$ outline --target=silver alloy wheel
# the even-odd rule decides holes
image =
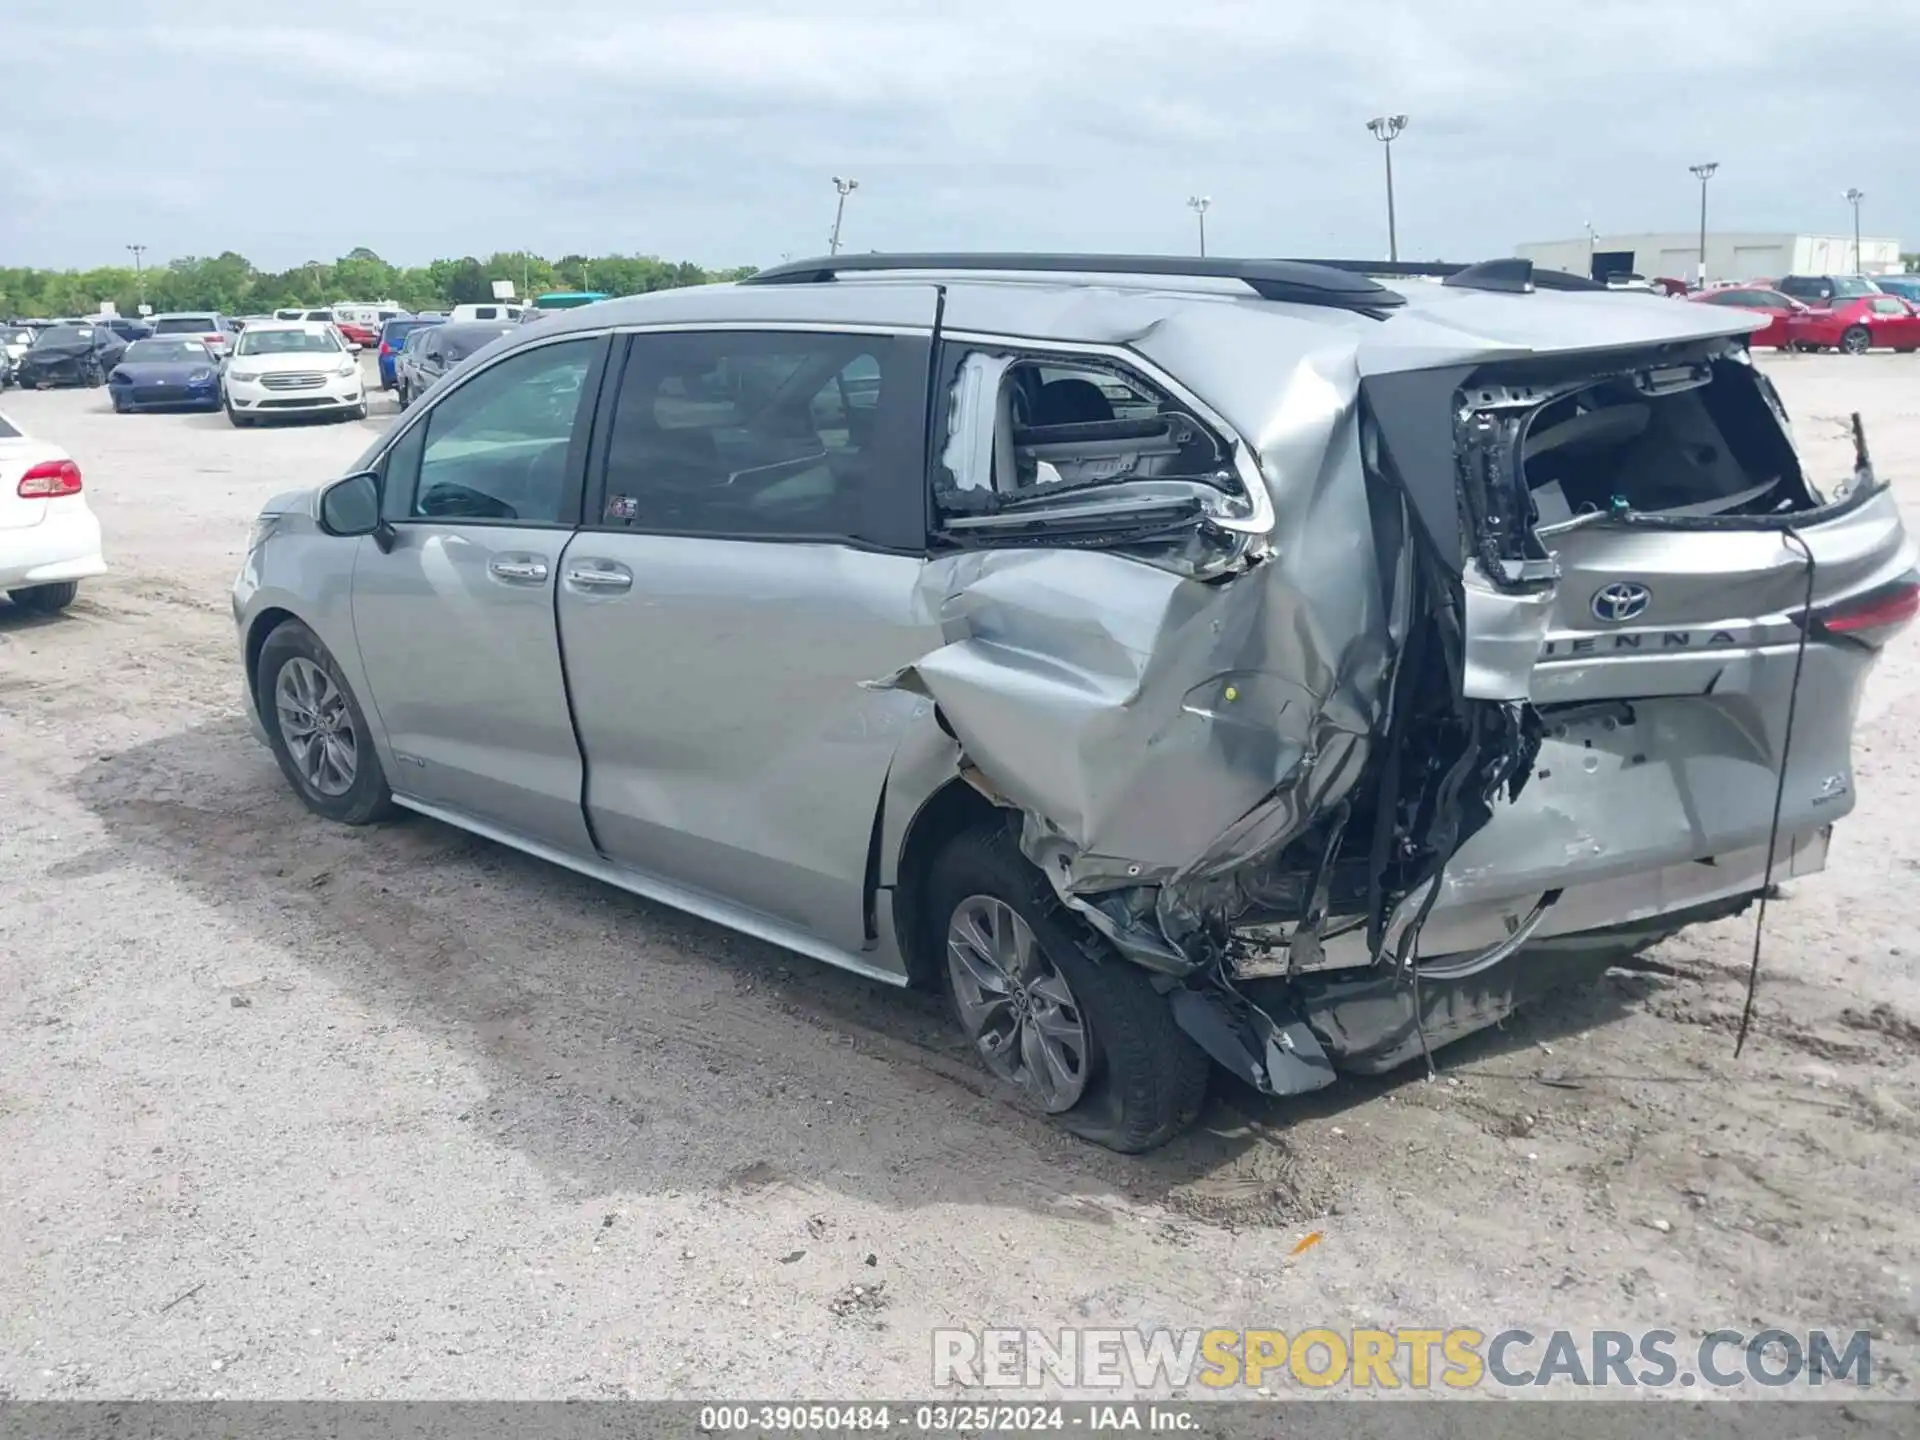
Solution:
[[[1080,1100],[1088,1079],[1090,1050],[1084,1015],[1065,978],[1040,946],[1029,925],[1004,900],[977,894],[960,901],[950,919],[947,940],[949,971],[962,1023],[991,1070],[1025,1090],[1049,1113],[1065,1112]]]
[[[314,791],[329,797],[343,796],[352,788],[357,772],[357,741],[352,716],[344,693],[320,665],[304,657],[294,656],[281,667],[275,686],[275,702],[280,731],[297,771]]]
[[[1841,348],[1846,354],[1859,355],[1867,354],[1871,347],[1871,333],[1861,327],[1855,326],[1844,332],[1841,341]]]

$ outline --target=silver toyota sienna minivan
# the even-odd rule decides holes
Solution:
[[[233,593],[251,711],[292,787],[319,815],[357,825],[402,806],[883,982],[942,986],[987,1067],[1078,1134],[1125,1151],[1157,1146],[1194,1119],[1214,1064],[1275,1095],[1391,1067],[1498,1020],[1530,994],[1754,901],[1772,881],[1823,867],[1831,826],[1853,806],[1850,740],[1863,679],[1920,601],[1914,551],[1856,426],[1856,467],[1824,489],[1801,469],[1779,399],[1747,354],[1754,316],[1605,290],[1513,260],[1461,267],[1050,255],[860,255],[786,265],[741,282],[598,303],[508,333],[441,380],[342,479],[267,505]]]

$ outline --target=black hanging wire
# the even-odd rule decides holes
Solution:
[[[1805,593],[1774,795],[1763,882],[1755,925],[1746,995],[1736,1039],[1735,1058],[1740,1056],[1749,1033],[1756,999],[1766,915],[1772,889],[1778,838],[1805,655],[1812,628],[1817,565],[1809,546],[1795,529],[1788,527],[1781,532],[1784,543],[1797,550],[1804,560],[1806,574]]]

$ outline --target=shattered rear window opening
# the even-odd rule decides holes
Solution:
[[[945,453],[938,491],[943,510],[965,513],[980,505],[972,490],[1017,503],[1091,486],[1152,479],[1186,479],[1231,489],[1232,477],[1225,472],[1226,446],[1187,410],[1139,378],[1110,367],[1028,357],[969,355],[960,385],[983,382],[993,386],[991,448],[984,466],[961,450],[956,434]]]
[[[1114,549],[1189,575],[1225,574],[1263,553],[1265,486],[1245,451],[1196,414],[1192,407],[1115,360],[975,349],[952,363],[945,405],[947,440],[932,475],[938,543],[1008,547],[1035,544]]]

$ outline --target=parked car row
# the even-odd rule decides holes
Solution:
[[[518,319],[512,321],[448,322],[425,325],[409,333],[393,356],[395,387],[401,409],[406,409],[440,378],[470,356],[502,336],[518,330]]]
[[[232,335],[217,316],[187,316],[150,337],[128,343],[104,325],[52,325],[32,336],[15,368],[23,385],[40,388],[61,384],[108,387],[116,413],[158,408],[224,409],[235,428],[286,415],[323,413],[366,419],[367,401],[357,359],[335,324],[303,320],[254,322]]]
[[[322,310],[236,320],[210,311],[153,317],[151,336],[129,342],[106,324],[79,323],[0,329],[1,376],[38,389],[57,385],[108,386],[116,413],[179,408],[223,410],[236,428],[297,413],[366,418],[368,403],[351,333],[356,327]],[[463,360],[519,325],[515,318],[456,323],[439,316],[389,315],[368,341],[378,347],[377,366],[382,388],[396,390],[403,409]]]
[[[1920,349],[1920,277],[1872,277],[1844,275],[1789,275],[1776,281],[1764,280],[1694,292],[1688,298],[1698,303],[1749,310],[1766,316],[1769,323],[1752,337],[1752,345],[1787,350],[1814,351],[1830,349],[1849,354],[1864,354],[1878,348],[1909,354]]]

